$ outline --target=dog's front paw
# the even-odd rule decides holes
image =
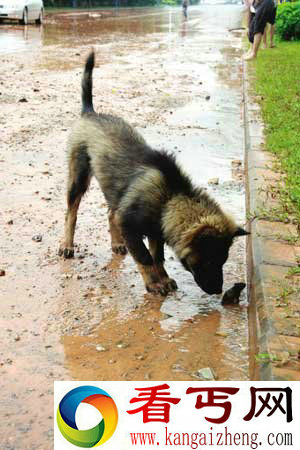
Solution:
[[[161,282],[157,282],[155,283],[148,283],[146,286],[147,291],[156,295],[159,295],[166,296],[168,293],[169,292],[166,286]]]
[[[112,245],[112,251],[116,254],[122,255],[126,255],[127,253],[127,249],[125,245],[120,243],[117,243]]]
[[[168,291],[168,292],[172,292],[177,290],[178,288],[177,284],[175,280],[170,278],[165,278],[162,280],[163,284]]]
[[[74,257],[74,248],[69,248],[62,246],[61,245],[58,251],[58,255],[60,256],[64,256],[64,258],[69,259]]]

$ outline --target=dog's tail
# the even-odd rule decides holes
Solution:
[[[95,60],[95,54],[93,50],[89,55],[86,61],[83,75],[82,80],[82,114],[90,112],[94,112],[92,93],[92,89],[93,85],[92,80],[92,73],[94,68]]]

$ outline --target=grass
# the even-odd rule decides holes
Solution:
[[[256,74],[256,91],[261,97],[261,107],[265,125],[266,149],[275,154],[279,159],[282,169],[286,175],[285,180],[285,187],[280,189],[280,196],[281,204],[288,215],[293,216],[300,225],[300,75],[300,41],[288,42],[279,41],[276,49],[268,50],[260,50],[255,64]]]
[[[300,275],[300,267],[293,267],[289,269],[288,276]]]

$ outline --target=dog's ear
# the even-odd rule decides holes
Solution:
[[[243,236],[248,235],[251,233],[247,231],[240,227],[239,226],[235,232],[233,237]]]
[[[198,242],[205,237],[213,235],[215,230],[211,227],[206,226],[208,225],[202,224],[196,224],[190,228],[184,235],[183,240],[186,246],[187,245],[194,245]]]

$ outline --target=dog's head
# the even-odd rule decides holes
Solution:
[[[221,228],[212,224],[196,224],[185,233],[182,243],[185,245],[181,247],[180,259],[185,269],[192,273],[196,282],[200,288],[209,294],[218,294],[222,293],[223,281],[223,265],[227,260],[230,248],[235,237],[250,234],[242,228],[236,226],[224,227]]]

